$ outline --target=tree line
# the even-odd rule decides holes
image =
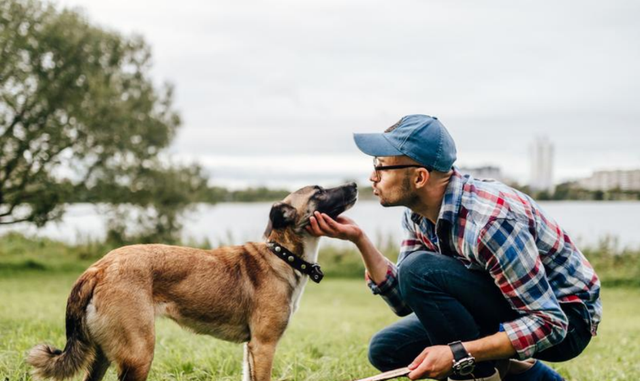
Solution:
[[[531,195],[534,199],[542,201],[560,201],[564,200],[587,201],[633,201],[640,200],[640,191],[615,189],[605,190],[590,190],[579,187],[576,182],[565,182],[557,185],[554,192],[542,191],[531,191],[528,186],[521,186],[515,185],[515,187],[527,194]]]

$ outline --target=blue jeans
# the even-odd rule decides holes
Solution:
[[[500,323],[516,319],[518,315],[510,306],[489,274],[483,271],[471,271],[459,261],[448,256],[427,252],[416,252],[408,256],[401,264],[398,271],[398,279],[401,295],[414,312],[379,332],[372,338],[369,350],[369,361],[381,372],[406,366],[425,348],[432,345],[445,345],[456,340],[467,341],[478,339],[496,333],[499,329]],[[561,305],[569,321],[568,334],[562,342],[555,346],[535,354],[533,357],[547,361],[566,361],[579,355],[587,345],[592,337],[587,323],[580,317],[580,312],[570,305]],[[478,367],[493,370],[493,362],[478,365]]]

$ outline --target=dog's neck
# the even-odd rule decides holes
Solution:
[[[318,249],[319,237],[314,237],[305,232],[302,237],[296,236],[301,239],[293,241],[285,239],[286,234],[278,240],[272,233],[267,239],[267,248],[280,259],[286,262],[292,268],[308,276],[316,283],[320,283],[324,276],[319,266],[316,262],[318,254]],[[296,252],[291,250],[290,247],[302,247]],[[304,285],[306,280],[299,284]],[[288,242],[289,246],[282,242]]]
[[[308,262],[315,263],[317,262],[320,237],[316,237],[309,235],[305,234],[305,236],[303,239],[303,247],[304,247],[302,259]]]

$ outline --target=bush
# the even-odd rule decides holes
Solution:
[[[8,274],[19,272],[47,271],[54,272],[80,272],[109,251],[112,248],[102,242],[90,241],[77,245],[69,245],[62,242],[45,238],[27,237],[19,233],[9,233],[0,237],[0,274]]]
[[[632,286],[636,287],[640,286],[640,250],[635,250],[628,248],[620,248],[617,239],[610,237],[604,237],[596,247],[590,247],[583,250],[584,254],[593,266],[600,279],[603,286]]]
[[[18,233],[10,233],[0,236],[0,273],[29,272],[81,272],[91,264],[119,245],[115,243],[111,243],[88,240],[76,245],[71,245],[45,238],[26,237]],[[616,240],[612,238],[605,238],[597,246],[584,249],[583,252],[596,270],[603,286],[629,286],[640,287],[640,251],[627,248],[620,249]],[[364,275],[364,267],[359,253],[354,245],[339,245],[326,244],[321,246],[318,261],[327,278],[353,278],[362,279]],[[398,255],[397,245],[391,238],[382,240],[376,244],[385,256],[395,263]],[[193,247],[208,248],[212,246],[205,240],[204,242],[189,242],[186,244]]]

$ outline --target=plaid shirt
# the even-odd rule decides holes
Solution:
[[[601,318],[600,282],[591,265],[566,234],[530,197],[499,182],[475,179],[469,175],[463,175],[455,168],[446,190],[436,225],[427,219],[407,209],[402,220],[405,233],[398,261],[398,267],[406,257],[417,251],[430,251],[454,257],[471,269],[488,271],[506,299],[520,316],[517,320],[502,323],[500,330],[506,332],[520,359],[526,359],[534,354],[561,342],[566,335],[568,322],[559,304],[578,303],[583,316],[594,336]],[[399,293],[397,278],[397,266],[389,262],[386,279],[377,285],[367,278],[369,286],[375,294],[380,294],[395,313],[402,316],[412,312]]]

